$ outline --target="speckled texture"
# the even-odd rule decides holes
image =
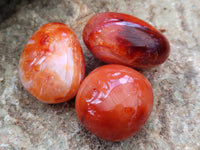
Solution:
[[[22,1],[16,7],[16,12],[1,22],[0,27],[0,149],[4,150],[11,149],[27,149],[72,150],[78,149],[82,150],[103,149],[111,149],[120,150],[124,149],[131,150],[153,150],[157,149],[162,150],[174,149],[181,150],[200,150],[200,45],[200,0],[181,0],[177,1],[171,0],[147,0],[149,1],[142,0],[138,1],[132,0],[101,0],[97,1],[91,0],[73,0],[69,1],[65,0],[36,0],[31,2]],[[121,142],[108,142],[100,139],[89,133],[79,122],[76,115],[74,105],[74,100],[62,104],[52,105],[44,104],[34,98],[23,88],[18,75],[18,63],[20,55],[26,43],[33,33],[44,23],[55,21],[59,21],[68,24],[76,33],[82,45],[86,62],[86,74],[103,63],[92,56],[83,43],[81,35],[84,26],[89,18],[94,14],[102,11],[116,11],[130,14],[140,18],[150,23],[157,28],[166,30],[164,33],[169,40],[171,45],[171,53],[169,59],[161,66],[151,69],[140,71],[151,81],[154,91],[154,107],[151,115],[148,121],[141,131],[134,136]]]

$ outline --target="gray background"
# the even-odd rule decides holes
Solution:
[[[170,149],[185,150],[200,150],[200,49],[200,0],[89,0],[56,0],[26,0],[16,0],[6,5],[1,1],[0,22],[0,149],[47,149],[51,150],[78,149],[84,150],[101,149],[107,149],[120,150],[124,149],[137,150],[166,150]],[[169,39],[171,46],[171,53],[169,59],[161,66],[146,70],[139,70],[151,81],[154,92],[154,105],[152,113],[145,126],[134,136],[121,142],[107,142],[96,137],[87,131],[79,122],[76,116],[73,100],[61,104],[53,105],[44,104],[32,97],[21,85],[18,74],[18,64],[21,52],[26,43],[33,33],[42,25],[48,22],[57,21],[65,23],[73,29],[77,35],[81,43],[85,57],[87,74],[92,70],[103,63],[92,56],[83,43],[81,34],[84,26],[90,17],[96,13],[106,11],[114,11],[126,13],[136,16],[150,23],[158,29],[165,29],[164,35]]]

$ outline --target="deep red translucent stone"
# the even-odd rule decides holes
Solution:
[[[62,23],[54,22],[52,23],[48,23],[39,28],[32,36],[29,40],[24,49],[20,58],[19,67],[19,73],[21,81],[26,90],[28,90],[33,96],[42,101],[46,103],[58,103],[63,102],[70,99],[75,96],[78,90],[80,84],[84,77],[85,68],[83,55],[81,47],[79,42],[74,32],[66,25]]]
[[[156,66],[161,64],[169,57],[170,48],[168,40],[157,30],[149,24],[135,17],[126,14],[111,12],[106,12],[104,13],[100,13],[95,15],[89,20],[84,29],[83,34],[83,39],[85,43],[88,48],[96,57],[105,62],[110,63],[122,64],[136,68],[148,68]]]
[[[75,104],[77,115],[82,124],[92,133],[101,138],[106,140],[115,141],[119,141],[127,138],[133,135],[144,125],[148,118],[151,112],[153,105],[153,93],[152,88],[150,83],[143,75],[136,71],[128,67],[120,65],[106,65],[96,69],[89,74],[82,83],[77,94]]]

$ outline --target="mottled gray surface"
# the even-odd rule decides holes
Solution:
[[[200,47],[200,0],[194,0],[117,0],[70,0],[37,0],[30,2],[22,2],[16,6],[16,12],[10,16],[0,24],[0,150],[15,149],[47,149],[52,150],[79,149],[83,150],[102,149],[107,149],[120,150],[124,149],[131,150],[166,150],[170,149],[185,150],[200,150]],[[62,104],[52,105],[44,104],[38,101],[29,94],[22,86],[19,80],[18,71],[18,63],[20,55],[29,37],[43,24],[48,22],[57,21],[63,22],[69,25],[76,33],[82,45],[85,56],[87,73],[103,63],[93,57],[89,52],[83,43],[81,36],[82,30],[88,19],[94,14],[102,11],[115,11],[127,13],[142,18],[159,29],[167,29],[164,33],[169,40],[171,45],[171,54],[168,60],[162,65],[152,69],[140,71],[149,79],[152,84],[154,92],[154,107],[151,115],[145,126],[134,136],[121,142],[108,142],[100,139],[89,133],[79,122],[76,116],[74,105],[74,100]]]

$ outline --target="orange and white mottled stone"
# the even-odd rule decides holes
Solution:
[[[66,101],[74,97],[78,89],[80,84],[84,77],[85,71],[85,67],[83,55],[81,47],[79,42],[74,32],[66,25],[62,23],[55,22],[51,23],[48,23],[44,25],[30,38],[25,47],[22,53],[19,64],[19,73],[21,81],[26,90],[28,90],[33,96],[42,101],[48,103],[58,103]]]

